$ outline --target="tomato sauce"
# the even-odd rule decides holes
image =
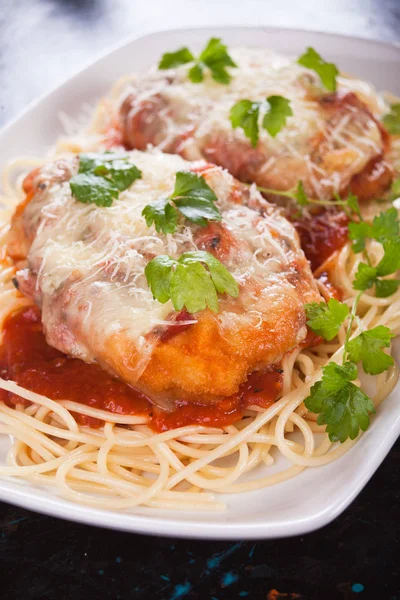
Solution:
[[[263,373],[257,372],[252,373],[236,395],[222,399],[218,403],[211,405],[176,402],[176,410],[169,413],[156,408],[145,394],[114,378],[99,367],[67,356],[47,344],[42,328],[39,310],[35,306],[30,306],[8,316],[3,325],[3,341],[0,347],[0,376],[4,379],[13,381],[31,391],[45,395],[54,400],[69,400],[100,409],[123,415],[148,415],[153,429],[160,431],[191,424],[201,424],[211,426],[221,426],[230,424],[240,419],[246,407],[252,405],[267,407],[274,402],[282,388],[282,370],[275,366]],[[0,389],[0,400],[9,405],[30,403],[11,393]],[[101,421],[81,415],[75,415],[79,422],[86,425],[101,426]]]
[[[0,348],[0,375],[5,379],[9,379],[34,392],[45,395],[54,400],[68,400],[120,414],[147,414],[149,407],[149,401],[144,395],[109,375],[97,365],[87,364],[78,359],[69,358],[54,348],[48,345],[43,334],[39,310],[32,306],[11,315],[6,319],[3,329],[3,342]],[[0,389],[0,399],[9,404],[21,403],[20,397]],[[82,415],[81,421],[93,423]]]
[[[177,407],[175,411],[170,413],[155,411],[152,419],[155,429],[163,431],[191,424],[199,424],[207,426],[224,426],[229,425],[240,419],[247,406],[258,406],[266,408],[272,405],[282,389],[283,373],[279,367],[274,366],[264,373],[253,372],[248,379],[240,388],[238,393],[230,397],[222,399],[217,404],[207,405],[185,402],[176,402]]]
[[[348,224],[349,220],[347,216],[344,212],[340,211],[333,213],[327,210],[323,210],[317,214],[315,214],[310,218],[300,218],[291,220],[299,235],[302,248],[314,271],[319,267],[336,251],[341,249],[346,243],[348,239]]]
[[[343,300],[343,290],[339,288],[332,282],[329,267],[321,272],[314,273],[314,277],[324,286],[325,291],[329,297],[341,301]]]

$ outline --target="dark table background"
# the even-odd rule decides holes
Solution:
[[[353,599],[400,600],[400,528],[398,515],[400,492],[400,446],[398,442],[362,493],[338,519],[319,531],[305,536],[273,541],[247,542],[213,542],[147,537],[99,529],[43,516],[5,504],[0,504],[0,598],[29,600],[153,598],[163,600],[220,600],[241,598],[271,600],[349,600]],[[33,99],[60,82],[111,45],[117,44],[127,37],[151,30],[188,26],[217,24],[274,25],[321,30],[400,42],[400,0],[235,0],[0,0],[0,126],[13,117]]]

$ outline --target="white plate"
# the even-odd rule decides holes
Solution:
[[[319,468],[308,469],[293,479],[273,487],[254,492],[222,497],[228,504],[228,510],[223,514],[176,512],[138,508],[133,513],[98,510],[77,505],[58,497],[54,491],[15,480],[0,480],[0,499],[43,513],[89,524],[141,533],[215,539],[244,538],[273,538],[305,533],[327,524],[342,512],[362,489],[389,451],[400,432],[400,386],[395,390],[380,407],[369,429],[347,454],[335,462]],[[134,40],[104,56],[30,107],[0,133],[0,165],[17,155],[42,155],[62,132],[59,112],[76,115],[84,104],[94,104],[99,97],[104,94],[119,76],[137,70],[142,70],[156,61],[164,51],[173,50],[183,44],[198,49],[210,36],[220,36],[229,45],[262,46],[298,56],[306,46],[313,46],[325,57],[339,65],[341,69],[372,81],[381,89],[389,89],[400,96],[400,48],[393,45],[341,36],[292,30],[261,28],[234,28],[230,27],[159,32]],[[5,436],[0,436],[0,462],[4,460],[9,441]],[[280,469],[286,464],[283,459],[277,461],[276,469]]]

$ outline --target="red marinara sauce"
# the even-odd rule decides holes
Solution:
[[[346,214],[342,211],[322,210],[311,217],[305,217],[293,218],[292,222],[298,233],[300,238],[301,246],[307,258],[310,261],[313,272],[317,269],[336,251],[341,249],[346,243],[348,239],[348,224],[349,220]]]
[[[200,424],[211,426],[221,426],[230,424],[240,419],[246,407],[253,405],[268,407],[274,402],[282,388],[282,370],[275,366],[263,373],[255,372],[250,375],[247,382],[242,385],[238,393],[229,398],[225,398],[213,405],[176,402],[176,410],[169,413],[156,409],[146,395],[132,387],[114,378],[99,367],[67,356],[47,344],[42,328],[39,309],[31,306],[7,316],[3,326],[3,339],[0,349],[0,376],[7,380],[11,380],[31,391],[45,395],[54,400],[69,400],[100,409],[123,415],[148,415],[153,429],[163,431],[185,425]],[[0,389],[0,400],[9,405],[29,403],[14,394]],[[81,415],[76,415],[80,423],[93,426],[101,426],[101,421]]]

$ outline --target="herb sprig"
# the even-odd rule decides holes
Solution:
[[[165,53],[162,57],[159,63],[158,68],[162,70],[173,68],[190,63],[194,63],[188,72],[188,77],[192,83],[199,83],[203,81],[204,77],[204,73],[207,68],[210,71],[212,79],[216,82],[227,85],[231,80],[231,76],[227,69],[229,67],[236,68],[237,64],[233,60],[229,54],[226,46],[220,38],[211,38],[203,50],[197,58],[187,47],[183,47],[172,53]]]
[[[93,203],[101,207],[110,207],[113,203],[114,199],[118,198],[120,192],[128,188],[136,179],[141,178],[141,172],[134,164],[129,161],[129,157],[123,155],[119,156],[112,153],[97,154],[93,153],[80,154],[79,159],[79,169],[78,174],[72,177],[70,181],[70,188],[72,193],[76,200],[85,203]]]
[[[214,192],[205,181],[203,177],[197,175],[191,172],[177,172],[176,177],[174,190],[170,197],[158,200],[145,206],[142,213],[149,227],[154,223],[157,232],[174,234],[177,226],[180,213],[188,220],[200,226],[205,227],[209,220],[216,221],[220,221],[222,217],[216,205],[217,197]]]
[[[310,394],[304,401],[308,410],[318,414],[317,424],[325,424],[330,440],[344,442],[347,438],[355,439],[360,431],[367,429],[369,422],[369,415],[375,411],[372,401],[354,382],[360,373],[357,364],[361,363],[364,372],[371,375],[382,373],[394,364],[393,358],[383,351],[390,346],[393,335],[389,328],[381,325],[361,333],[350,339],[358,305],[364,291],[375,285],[377,298],[393,295],[400,285],[400,280],[383,278],[394,273],[400,269],[400,225],[396,208],[392,207],[376,216],[371,223],[365,222],[359,207],[357,197],[350,193],[346,199],[342,199],[338,196],[325,204],[341,206],[351,220],[349,224],[349,237],[353,243],[352,248],[355,253],[363,253],[365,261],[360,262],[352,286],[359,292],[354,301],[351,312],[347,305],[331,298],[327,303],[313,303],[305,306],[308,326],[318,335],[329,341],[335,338],[344,322],[348,319],[346,331],[342,364],[330,363],[323,367],[321,380],[312,386]],[[302,207],[312,204],[320,204],[326,201],[311,201],[304,193],[304,189],[300,181],[297,190],[292,190],[284,195],[296,201]],[[368,250],[369,240],[374,240],[382,245],[383,258],[374,266]],[[397,194],[397,181],[392,186],[391,194]],[[260,190],[273,194],[274,190]]]
[[[316,72],[320,78],[322,84],[328,91],[335,92],[337,87],[337,77],[339,72],[335,64],[326,62],[312,47],[308,47],[305,53],[296,61],[301,65]]]
[[[302,180],[299,180],[296,187],[288,190],[281,190],[259,186],[256,188],[262,193],[268,195],[275,195],[288,198],[294,201],[300,209],[302,209],[308,206],[317,206],[326,207],[339,206],[345,211],[348,216],[355,214],[360,215],[360,211],[357,198],[352,192],[349,192],[346,198],[341,198],[338,194],[334,194],[335,200],[327,200],[311,198],[307,195]]]
[[[353,382],[359,375],[356,363],[361,362],[364,372],[375,375],[381,373],[394,364],[393,358],[384,352],[382,348],[388,348],[394,336],[386,326],[379,326],[361,333],[352,339],[350,337],[357,308],[362,292],[359,292],[354,302],[347,327],[342,364],[331,362],[322,368],[322,378],[311,387],[310,394],[304,402],[307,409],[318,414],[317,424],[326,425],[330,440],[344,442],[347,438],[356,439],[360,429],[364,431],[369,427],[369,414],[374,413],[375,409],[371,399]],[[313,303],[305,306],[309,326],[314,332],[328,340],[333,339],[349,314],[348,306],[332,299],[327,303]]]
[[[262,127],[274,138],[286,124],[287,118],[293,114],[289,100],[281,96],[274,95],[268,97],[265,101],[261,102],[252,101],[248,99],[243,99],[233,105],[230,111],[230,119],[233,128],[241,127],[249,141],[254,148],[257,144],[259,139],[259,122],[260,114],[263,114]]]
[[[195,313],[208,308],[215,313],[219,311],[219,306],[217,293],[221,294],[226,293],[233,297],[238,297],[239,290],[237,282],[222,263],[210,253],[202,251],[183,253],[177,261],[167,255],[160,255],[152,259],[145,268],[145,275],[154,298],[164,304],[170,299],[175,310],[178,311],[185,307],[189,313]]]
[[[396,103],[391,105],[389,113],[383,117],[383,123],[388,132],[393,135],[400,135],[400,103]]]
[[[388,297],[395,293],[400,286],[400,279],[383,279],[384,277],[395,274],[400,268],[400,225],[396,208],[392,207],[376,216],[371,225],[365,221],[360,210],[357,197],[351,192],[344,199],[335,193],[335,200],[324,200],[309,198],[305,192],[301,179],[295,189],[283,191],[257,186],[258,190],[265,194],[282,196],[295,201],[300,210],[308,206],[341,207],[350,220],[348,227],[349,231],[349,238],[353,241],[352,250],[356,253],[362,252],[366,262],[359,263],[353,284],[354,288],[359,291],[365,291],[375,286],[375,293],[378,298]],[[371,257],[368,252],[368,242],[371,238],[382,244],[384,253],[383,257],[377,265],[373,266]],[[397,179],[392,186],[391,193],[392,195],[397,193],[399,185]],[[299,211],[293,215],[298,216]]]
[[[395,273],[400,269],[400,243],[398,214],[396,208],[392,207],[374,218],[372,224],[366,223],[360,212],[358,222],[349,222],[349,237],[353,242],[352,248],[355,253],[362,252],[366,262],[359,262],[353,285],[356,290],[364,291],[375,286],[375,293],[378,298],[387,297],[395,293],[400,285],[400,280],[394,279],[381,279]],[[383,249],[383,257],[374,267],[368,251],[368,240],[374,240],[380,243]]]

